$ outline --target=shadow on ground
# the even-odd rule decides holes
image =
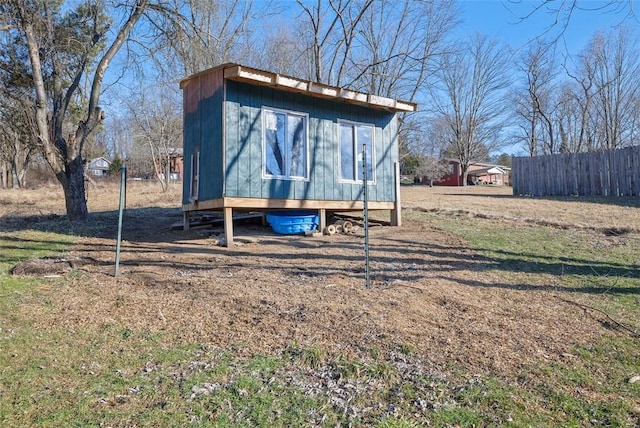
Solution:
[[[259,244],[238,246],[227,248],[218,246],[208,238],[224,232],[222,226],[188,230],[172,230],[171,226],[182,221],[181,209],[152,207],[125,210],[122,234],[126,256],[121,263],[125,270],[143,266],[147,269],[169,269],[174,272],[207,271],[222,264],[225,269],[266,270],[281,273],[289,278],[322,276],[328,273],[344,275],[364,280],[364,255],[362,238],[358,236],[346,236],[314,238],[290,237],[273,234],[270,228],[257,223],[235,225],[236,236],[246,234],[259,236]],[[635,279],[640,278],[640,265],[596,261],[572,257],[552,258],[536,255],[467,248],[465,243],[456,238],[450,242],[436,243],[431,237],[441,231],[427,230],[417,234],[405,228],[391,234],[385,225],[372,228],[370,255],[374,281],[379,284],[408,283],[427,283],[429,279],[450,280],[473,287],[484,287],[528,291],[564,291],[597,294],[605,293],[640,294],[640,287],[630,286],[633,282],[627,280],[619,287],[591,283],[583,287],[563,286],[563,276],[570,275],[588,278],[593,277]],[[115,253],[118,224],[118,211],[91,213],[89,221],[72,223],[64,216],[54,215],[4,218],[0,226],[0,232],[13,232],[23,230],[36,230],[97,239],[83,240],[76,251],[82,254],[83,262],[106,268],[114,264],[110,254]],[[522,284],[492,281],[481,273],[489,271],[498,272],[545,274],[554,279],[554,284]],[[33,239],[0,235],[0,249],[5,252],[39,245]]]

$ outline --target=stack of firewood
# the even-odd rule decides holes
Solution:
[[[354,234],[360,231],[360,226],[354,225],[351,221],[347,220],[339,220],[332,224],[327,226],[323,231],[325,235],[344,234]]]

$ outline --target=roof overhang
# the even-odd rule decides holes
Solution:
[[[402,101],[360,92],[300,79],[293,77],[235,64],[225,64],[218,67],[200,72],[181,81],[181,88],[184,83],[194,77],[223,68],[224,79],[256,85],[271,87],[284,91],[298,93],[313,97],[326,99],[358,105],[376,109],[394,112],[413,112],[417,110],[417,103]]]
[[[496,166],[496,167],[485,168],[479,169],[475,169],[468,172],[473,175],[490,174],[506,174],[506,171],[501,168]]]

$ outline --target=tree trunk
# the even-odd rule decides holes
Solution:
[[[18,173],[18,167],[17,167],[15,159],[11,162],[11,177],[13,185],[13,187],[21,188],[22,186]]]
[[[86,201],[86,194],[84,180],[84,167],[82,157],[80,155],[66,165],[66,171],[61,172],[56,176],[62,185],[64,191],[66,210],[68,218],[73,221],[78,220],[86,220],[88,217],[88,211]]]
[[[468,174],[469,170],[469,166],[461,163],[462,181],[461,186],[467,186]]]
[[[0,160],[0,183],[2,188],[5,189],[9,188],[8,172],[7,163],[4,161]]]

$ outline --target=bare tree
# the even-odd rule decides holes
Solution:
[[[201,0],[173,0],[173,9],[182,11],[181,16],[163,15],[155,24],[160,34],[156,41],[151,59],[155,62],[156,68],[171,80],[177,76],[187,76],[223,63],[240,59],[241,50],[248,44],[247,38],[252,34],[251,28],[257,17],[252,1],[236,0],[205,1]],[[263,6],[268,9],[268,3]]]
[[[503,48],[493,40],[483,35],[477,34],[471,41],[468,48],[445,56],[443,60],[438,74],[441,86],[433,98],[436,109],[436,119],[441,125],[441,139],[446,151],[456,158],[460,163],[463,177],[463,182],[466,186],[469,165],[472,161],[488,157],[488,153],[502,144],[500,134],[505,118],[506,104],[504,100],[504,91],[508,86],[509,82],[506,74],[508,58]]]
[[[436,69],[438,58],[451,49],[447,38],[459,22],[459,11],[455,3],[445,2],[417,2],[409,0],[395,2],[387,1],[373,3],[364,13],[356,41],[359,48],[355,50],[350,60],[351,66],[345,77],[346,85],[366,92],[413,101],[433,76]]]
[[[578,56],[573,69],[565,65],[566,74],[573,80],[573,84],[565,83],[559,92],[557,124],[560,141],[560,151],[574,152],[616,148],[634,144],[633,138],[637,131],[637,117],[640,94],[638,90],[640,66],[640,62],[634,52],[637,42],[623,26],[606,36],[600,33],[594,35],[587,46]]]
[[[114,22],[117,16],[125,17],[120,24],[110,21],[105,12],[105,3],[89,0],[62,7],[61,2],[49,1],[36,2],[17,0],[11,0],[0,6],[0,13],[7,24],[2,28],[15,34],[14,40],[26,51],[29,65],[28,77],[33,93],[33,120],[30,132],[37,141],[43,155],[64,190],[67,215],[71,220],[84,220],[88,215],[84,182],[84,146],[88,138],[105,116],[99,104],[104,75],[110,64],[146,10],[150,8],[149,0],[137,0],[119,4],[111,17]],[[86,95],[83,119],[73,124],[69,123],[70,106]],[[94,69],[88,94],[81,94],[81,83],[91,69]]]
[[[3,188],[11,187],[18,188],[26,186],[26,175],[30,164],[37,151],[37,148],[27,131],[28,125],[28,117],[24,114],[30,112],[30,110],[25,111],[24,106],[18,101],[3,97],[0,100],[0,162],[2,163],[1,180],[1,184]]]
[[[548,23],[547,27],[539,37],[549,40],[553,43],[557,41],[563,36],[571,21],[577,12],[611,13],[620,17],[620,23],[630,19],[638,22],[637,10],[633,0],[609,0],[597,2],[589,2],[574,0],[563,0],[559,1],[549,0],[537,0],[529,2],[524,2],[521,0],[508,0],[505,4],[512,15],[521,21],[538,18],[543,15],[544,21]]]
[[[585,151],[589,133],[589,131],[586,127],[590,111],[584,107],[589,101],[581,97],[582,88],[577,82],[564,82],[558,87],[557,107],[554,113],[554,120],[557,129],[559,142],[559,151],[562,153],[576,153]]]
[[[609,13],[619,17],[619,26],[609,35],[597,34],[592,37],[586,49],[579,54],[573,68],[564,63],[565,70],[574,83],[562,83],[557,95],[556,110],[546,117],[541,116],[549,132],[541,139],[544,153],[589,151],[601,148],[615,148],[631,144],[637,132],[638,83],[637,74],[639,63],[634,51],[637,42],[631,38],[628,29],[623,26],[624,22],[631,19],[638,21],[634,2],[630,0],[611,0],[600,2],[580,2],[576,0],[551,1],[539,0],[528,2],[510,0],[505,4],[515,17],[524,20],[543,18],[548,24],[545,31],[535,39],[545,39],[549,47],[561,39],[576,13]],[[566,52],[566,62],[571,62],[572,53]]]
[[[243,59],[243,63],[252,64],[256,67],[274,72],[297,77],[305,66],[304,55],[304,46],[301,42],[296,26],[301,26],[297,23],[292,25],[289,19],[278,16],[268,18],[275,25],[268,25],[262,31],[260,36],[250,41],[251,46],[242,48],[243,52],[241,55]]]
[[[560,107],[565,111],[569,108],[579,107],[573,112],[578,111],[580,119],[579,130],[576,143],[572,145],[579,151],[582,149],[589,151],[594,149],[594,141],[590,126],[593,122],[592,117],[595,92],[595,69],[586,50],[578,55],[578,64],[575,72],[570,72],[565,64],[566,74],[576,82],[575,87],[571,86],[565,86],[564,95],[561,101],[570,103],[573,106],[565,107]]]
[[[632,144],[629,138],[632,133],[635,115],[637,117],[637,106],[640,65],[635,49],[638,40],[631,39],[629,33],[624,27],[606,36],[597,33],[590,44],[589,55],[595,69],[595,98],[593,115],[598,119],[599,148],[612,149]]]
[[[155,91],[150,89],[144,92],[142,97],[137,100],[135,104],[129,104],[129,113],[132,119],[135,140],[146,147],[153,162],[155,177],[162,186],[163,191],[167,190],[171,176],[170,166],[172,157],[181,154],[182,138],[182,116],[179,110],[180,104],[174,96],[175,92],[167,88],[158,87]]]
[[[553,150],[555,133],[553,120],[555,79],[555,65],[553,45],[549,45],[545,42],[538,42],[531,45],[521,56],[516,65],[525,79],[525,85],[515,93],[515,117],[523,132],[522,139],[526,141],[526,148],[530,156],[536,156],[541,148],[541,141],[546,141],[549,151]],[[546,138],[541,138],[540,133],[544,133]]]
[[[455,3],[445,2],[417,2],[410,0],[395,2],[375,2],[364,14],[361,28],[358,32],[356,43],[360,48],[356,50],[351,61],[352,65],[347,74],[347,85],[359,90],[388,97],[414,101],[426,90],[427,85],[431,84],[441,56],[451,49],[448,43],[448,38],[451,32],[459,22],[459,12]],[[429,127],[422,114],[401,114],[399,124],[399,143],[401,165],[404,157],[410,154],[418,155],[423,166],[437,154],[430,150],[429,140],[423,137]],[[422,175],[438,176],[440,171],[437,164],[429,163],[434,168],[427,168],[431,173]]]
[[[420,158],[420,162],[416,170],[416,174],[427,184],[433,187],[433,183],[442,179],[450,172],[450,166],[449,162],[443,159],[437,157],[427,156]]]
[[[131,119],[128,115],[126,109],[120,109],[120,113],[112,115],[106,118],[104,126],[100,133],[100,137],[105,143],[106,150],[111,156],[118,157],[126,160],[131,152],[133,144],[133,133],[131,123]]]
[[[301,0],[297,0],[297,4],[303,11],[301,18],[305,24],[303,38],[306,44],[304,53],[307,61],[306,74],[302,77],[332,85],[341,86],[343,74],[347,69],[351,55],[353,42],[364,14],[372,4],[374,0],[329,0],[325,3],[320,0],[314,5]]]

